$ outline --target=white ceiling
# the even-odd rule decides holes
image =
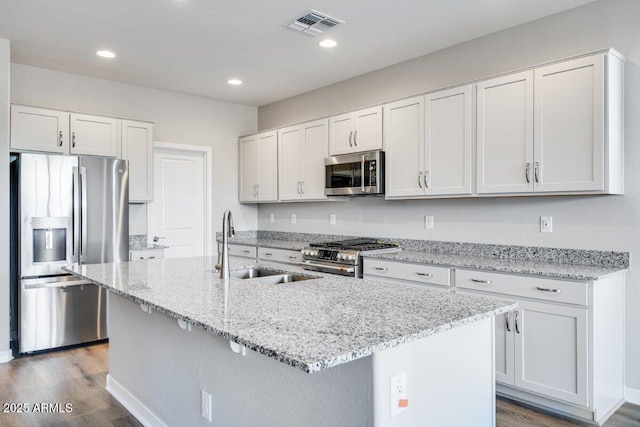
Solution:
[[[315,2],[304,0],[0,0],[0,37],[12,40],[12,62],[257,106],[264,105],[517,25],[589,3],[595,0],[323,0]],[[347,22],[315,37],[289,29],[286,25],[312,8]],[[325,36],[335,39],[339,46],[328,50],[316,45]],[[118,57],[110,61],[97,57],[95,50],[112,49]],[[234,76],[245,81],[241,87],[231,87],[225,82]]]

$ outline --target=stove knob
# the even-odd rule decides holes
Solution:
[[[315,257],[316,256],[318,255],[318,251],[314,250],[310,252],[310,255]]]
[[[355,260],[355,256],[353,255],[348,255],[348,260],[352,261]]]
[[[345,257],[341,254],[338,254],[337,257],[338,260],[341,260]]]
[[[304,255],[309,255],[309,251],[307,250],[303,250],[302,253]]]

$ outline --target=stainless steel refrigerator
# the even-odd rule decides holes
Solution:
[[[128,161],[95,157],[79,157],[22,153],[13,157],[12,168],[12,215],[14,219],[15,255],[12,260],[15,265],[14,303],[12,309],[12,337],[15,353],[25,353],[105,339],[108,335],[106,317],[106,291],[98,286],[66,274],[61,268],[75,263],[108,263],[128,260]]]

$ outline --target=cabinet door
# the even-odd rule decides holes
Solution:
[[[355,125],[353,137],[353,151],[358,152],[382,149],[383,145],[382,140],[382,107],[380,106],[358,111],[354,113],[354,123]]]
[[[258,180],[258,201],[278,201],[278,176],[277,131],[260,134],[257,136],[258,152],[258,169],[259,173]]]
[[[515,335],[515,386],[568,402],[588,406],[588,369],[587,364],[588,338],[587,309],[537,303],[519,300],[519,309],[514,323]]]
[[[535,191],[577,191],[604,190],[604,63],[605,57],[602,54],[552,65],[535,70],[535,162],[539,170],[536,178]]]
[[[119,120],[114,118],[71,113],[70,118],[71,141],[70,154],[102,156],[105,157],[117,157],[119,137],[118,130]]]
[[[287,201],[302,199],[302,191],[303,149],[303,133],[300,125],[278,130],[278,163],[279,193],[281,201]]]
[[[515,372],[514,361],[514,326],[512,313],[505,313],[495,317],[495,359],[496,381],[502,383],[510,385],[514,385]]]
[[[386,160],[385,190],[386,198],[399,198],[424,195],[424,189],[423,173],[424,155],[424,97],[421,96],[384,105],[384,136],[386,148]]]
[[[153,200],[153,125],[150,123],[122,120],[122,158],[129,161],[129,202],[149,202]]]
[[[303,142],[304,146],[303,155],[303,180],[301,188],[303,200],[318,200],[327,199],[324,192],[325,186],[325,171],[324,160],[328,155],[328,122],[326,119],[302,124]]]
[[[329,120],[329,152],[330,156],[348,153],[352,152],[354,150],[353,139],[354,127],[353,115],[350,113],[332,117]]]
[[[239,198],[241,202],[255,202],[257,198],[258,172],[258,144],[257,135],[239,139],[239,176],[240,180],[239,187]]]
[[[430,94],[425,96],[425,157],[424,176],[425,190],[427,195],[471,194],[471,152],[472,110],[471,106],[472,94],[471,85]]]
[[[533,71],[527,71],[477,83],[477,193],[487,193],[533,192],[533,171]]]
[[[11,131],[10,144],[12,149],[21,150],[39,151],[64,154],[68,153],[69,145],[69,113],[59,111],[33,107],[16,105],[11,105]]]

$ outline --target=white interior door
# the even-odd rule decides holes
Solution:
[[[154,155],[154,201],[148,205],[148,235],[150,240],[155,236],[165,237],[159,243],[166,245],[165,258],[200,256],[205,255],[205,241],[206,195],[204,154],[170,149],[156,148]]]

